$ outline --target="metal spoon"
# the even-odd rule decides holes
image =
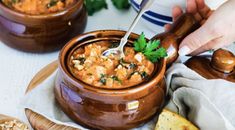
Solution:
[[[118,47],[109,49],[103,52],[103,55],[106,56],[110,55],[111,54],[119,55],[119,56],[123,57],[125,56],[123,51],[124,47],[128,40],[129,36],[134,28],[135,26],[138,22],[141,17],[150,7],[154,1],[155,0],[142,0],[141,4],[140,5],[140,10],[138,14],[131,25],[124,37],[122,38]]]

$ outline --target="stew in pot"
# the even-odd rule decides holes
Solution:
[[[36,15],[43,14],[53,13],[64,10],[66,8],[74,4],[77,0],[2,0],[3,3],[7,6],[17,11],[22,12],[28,14]]]
[[[140,83],[147,79],[152,73],[154,69],[154,64],[150,61],[140,52],[136,52],[133,47],[125,47],[124,49],[125,57],[120,58],[112,54],[108,56],[102,56],[102,52],[110,48],[110,43],[103,41],[104,42],[99,42],[87,45],[82,48],[79,48],[72,53],[72,55],[68,61],[70,71],[72,75],[86,83],[97,87],[106,88],[126,88]]]

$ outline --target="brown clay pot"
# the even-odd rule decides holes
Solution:
[[[69,7],[62,11],[55,13],[39,15],[30,15],[18,12],[5,6],[1,1],[0,4],[0,40],[7,45],[13,48],[29,52],[47,52],[54,51],[59,49],[73,37],[83,32],[86,25],[87,18],[87,14],[85,8],[83,4],[83,0],[78,0],[73,6]]]
[[[55,92],[56,98],[61,108],[71,119],[80,124],[94,129],[117,130],[123,130],[137,127],[148,121],[160,111],[164,103],[166,92],[166,86],[164,78],[165,68],[166,70],[167,61],[172,61],[170,63],[176,59],[172,59],[177,57],[177,53],[170,53],[176,56],[169,55],[168,58],[164,58],[155,64],[155,68],[154,72],[147,81],[135,86],[123,89],[104,89],[95,87],[85,83],[80,80],[75,78],[70,72],[68,68],[68,60],[73,52],[78,48],[88,44],[100,41],[108,41],[111,43],[119,42],[125,33],[124,31],[110,30],[105,30],[103,31],[97,31],[84,34],[76,37],[66,44],[64,48],[61,50],[59,58],[59,69],[55,85]],[[178,44],[183,37],[191,31],[193,31],[194,26],[196,23],[194,19],[191,15],[188,14],[181,17],[176,26],[175,24],[169,32],[156,36],[157,39],[161,38],[163,46],[177,46],[173,49],[177,52]],[[133,33],[130,36],[128,43],[131,44],[140,36]],[[174,28],[176,27],[182,32],[175,33]]]
[[[235,55],[227,50],[221,49],[219,49],[214,52],[212,57],[208,56],[196,56],[189,59],[185,64],[190,68],[195,71],[199,74],[207,79],[222,79],[227,80],[231,82],[235,82]]]

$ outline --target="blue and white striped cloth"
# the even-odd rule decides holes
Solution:
[[[172,17],[170,16],[165,15],[149,10],[151,11],[148,11],[141,17],[148,21],[156,25],[163,26],[168,23],[171,23],[172,21]],[[140,5],[134,0],[130,0],[130,2],[132,6],[134,9],[134,10],[139,11],[139,7]]]

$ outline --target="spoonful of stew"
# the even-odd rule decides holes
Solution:
[[[154,1],[155,0],[142,0],[141,4],[140,5],[140,10],[138,14],[131,25],[124,37],[122,38],[118,47],[109,49],[103,52],[103,55],[106,56],[110,55],[111,54],[119,55],[120,57],[124,57],[124,53],[123,51],[124,47],[128,40],[128,38],[135,26],[138,22],[142,15],[147,11]]]

